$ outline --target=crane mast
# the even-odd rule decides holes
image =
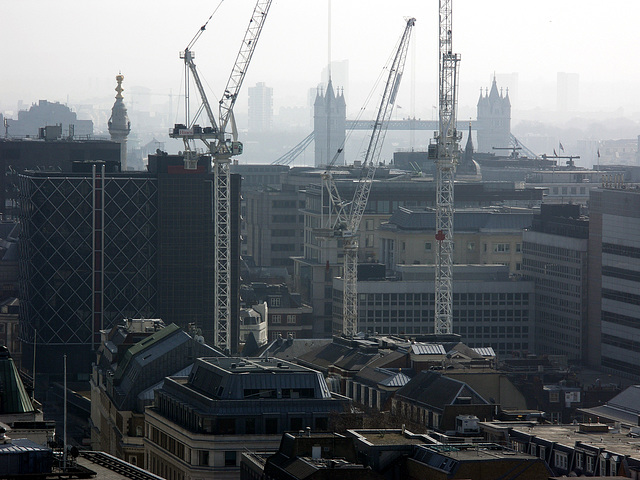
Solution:
[[[459,55],[452,52],[452,0],[439,0],[439,130],[436,135],[436,144],[429,146],[430,157],[434,158],[436,166],[436,238],[438,246],[436,254],[435,289],[435,334],[452,334],[452,289],[452,271],[454,203],[454,179],[457,162],[459,135],[456,129],[456,121]]]
[[[233,155],[240,155],[243,151],[242,143],[237,140],[237,131],[233,113],[233,109],[271,5],[272,0],[258,0],[254,8],[251,18],[222,97],[219,102],[219,115],[217,123],[201,82],[193,59],[195,56],[191,49],[195,43],[205,30],[206,24],[202,26],[181,55],[185,63],[185,112],[187,125],[176,125],[170,132],[171,138],[182,138],[185,145],[185,169],[196,169],[199,156],[192,144],[197,140],[201,140],[206,146],[213,163],[214,274],[215,278],[214,305],[214,344],[223,350],[230,349],[229,327],[231,320],[231,280],[230,185],[230,160]],[[192,120],[189,113],[189,73],[193,78],[202,102]],[[195,124],[204,108],[212,126],[203,128]],[[230,122],[231,135],[227,134],[226,129]]]
[[[398,44],[396,52],[389,70],[389,74],[373,128],[363,164],[363,169],[346,217],[346,228],[341,233],[344,248],[343,327],[343,335],[351,337],[357,333],[358,306],[357,299],[358,230],[367,204],[373,180],[387,129],[404,69],[411,32],[415,22],[415,18],[411,18],[406,21],[406,26]]]

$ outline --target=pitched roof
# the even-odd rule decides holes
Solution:
[[[442,344],[422,343],[416,343],[411,345],[411,353],[415,355],[446,355],[446,352]]]
[[[448,405],[456,404],[460,397],[470,397],[472,404],[490,404],[466,383],[444,376],[440,373],[432,371],[422,371],[412,379],[403,387],[396,392],[396,397],[402,397],[410,401],[426,405],[441,411]]]
[[[17,369],[9,353],[8,349],[4,346],[0,346],[0,414],[12,414],[32,412],[35,410],[22,381],[19,376]]]

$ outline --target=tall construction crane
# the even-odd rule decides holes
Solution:
[[[345,203],[341,199],[333,177],[329,174],[325,175],[326,186],[330,196],[330,201],[336,214],[333,218],[333,235],[342,239],[344,250],[343,324],[342,333],[349,338],[357,334],[357,274],[358,230],[365,210],[385,136],[404,69],[411,32],[415,22],[415,18],[406,19],[406,25],[398,44],[391,64],[389,68],[389,73],[363,163],[362,171],[351,202]],[[334,161],[340,153],[337,151]]]
[[[205,30],[209,20],[205,23],[180,55],[185,64],[185,109],[186,125],[176,125],[170,132],[171,138],[181,138],[185,146],[184,157],[185,169],[196,169],[199,155],[194,146],[196,140],[200,140],[205,144],[213,162],[214,186],[213,200],[215,289],[214,293],[214,345],[224,350],[230,348],[229,328],[231,319],[230,234],[230,160],[233,155],[241,154],[243,150],[242,143],[238,141],[233,109],[272,2],[272,0],[258,0],[253,11],[251,18],[222,97],[219,101],[219,114],[217,122],[198,74],[194,61],[195,55],[192,48]],[[190,116],[189,95],[189,79],[192,75],[200,96],[201,104],[194,115]],[[211,126],[201,127],[195,123],[204,109]],[[230,123],[231,135],[226,131]]]
[[[460,57],[452,52],[452,0],[439,0],[439,130],[436,134],[434,144],[429,145],[429,157],[436,161],[436,238],[438,245],[436,256],[435,289],[435,326],[434,330],[436,334],[452,334],[452,271],[454,203],[454,179],[457,162],[458,146],[461,137],[456,129],[457,91],[458,87],[458,64]]]

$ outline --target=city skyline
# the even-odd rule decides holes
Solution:
[[[41,1],[19,2],[3,5],[0,25],[7,39],[16,39],[17,47],[0,54],[4,68],[0,77],[0,109],[14,113],[19,100],[28,105],[42,99],[73,104],[93,102],[96,98],[112,98],[114,75],[121,71],[125,76],[125,100],[136,86],[150,89],[151,104],[165,103],[171,93],[177,121],[182,113],[177,98],[183,87],[183,64],[177,56],[215,9],[219,2],[193,1],[186,10],[166,1],[125,3],[121,1],[99,4],[70,0],[62,10],[59,5]],[[491,75],[518,72],[519,110],[540,108],[552,112],[556,107],[556,77],[558,72],[577,73],[580,79],[580,111],[614,111],[623,106],[626,115],[640,111],[640,102],[634,100],[634,84],[640,81],[640,70],[627,60],[636,57],[635,22],[640,6],[619,0],[607,4],[570,0],[557,4],[548,0],[516,5],[505,0],[482,2],[459,0],[454,7],[453,47],[462,57],[460,79],[460,110],[475,106],[480,88],[489,87]],[[400,116],[414,115],[430,119],[433,105],[437,105],[437,2],[400,1],[394,2],[353,0],[333,3],[331,60],[349,60],[348,115],[353,117],[363,104],[398,37],[405,16],[417,17],[414,45],[410,47],[405,84],[399,95]],[[305,1],[281,0],[274,3],[239,100],[239,111],[246,111],[247,96],[245,88],[261,81],[274,88],[274,114],[280,107],[305,106],[308,89],[317,85],[329,58],[327,40],[327,1]],[[196,62],[212,100],[224,88],[254,4],[248,0],[221,3],[196,47]],[[412,84],[416,99],[411,101]]]

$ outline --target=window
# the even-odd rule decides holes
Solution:
[[[605,476],[607,475],[607,463],[606,459],[602,456],[600,458],[600,476],[604,477]]]
[[[255,434],[256,432],[256,423],[255,418],[247,418],[245,421],[245,434]]]
[[[576,453],[576,468],[582,470],[584,467],[584,457],[582,453]]]
[[[295,324],[296,322],[296,315],[287,315],[287,323],[290,324]]]
[[[303,418],[298,417],[294,417],[290,419],[291,430],[295,432],[303,429]]]
[[[546,452],[546,447],[542,446],[541,446],[539,448],[539,457],[544,460],[545,460]]]
[[[317,417],[315,420],[315,430],[324,431],[328,430],[328,418],[324,417]]]
[[[133,455],[132,455],[130,456],[129,457],[129,463],[133,465],[137,465],[137,456]]]
[[[365,247],[374,247],[374,235],[372,234],[367,234],[365,237]]]
[[[591,472],[590,473],[594,471],[595,457],[591,455],[587,455],[586,458],[586,468],[587,472]]]
[[[236,466],[236,458],[237,456],[236,451],[225,451],[225,466]]]
[[[218,430],[219,434],[224,435],[232,435],[236,433],[235,422],[235,417],[231,418],[218,418]]]
[[[474,251],[475,249],[475,243],[473,242],[468,242],[467,245],[467,249],[470,251]]]
[[[424,249],[425,247],[425,251],[431,251],[432,247],[432,243],[430,242],[425,242]]]
[[[554,463],[555,467],[556,467],[563,470],[567,470],[568,468],[568,458],[566,453],[556,451],[555,454]]]
[[[279,297],[274,297],[270,298],[269,306],[274,307],[280,307],[281,305],[281,298]]]
[[[372,219],[368,219],[366,220],[365,221],[365,230],[370,231],[374,229],[374,220]]]
[[[266,418],[265,421],[265,433],[268,434],[277,434],[278,432],[278,419],[276,418]]]
[[[516,243],[515,248],[516,253],[521,253],[522,249],[522,244],[520,243]]]
[[[282,315],[278,315],[273,315],[271,316],[272,322],[270,322],[274,324],[278,324],[282,323]]]
[[[493,244],[493,249],[494,253],[509,253],[510,251],[510,244],[508,243],[496,243],[498,244]]]
[[[209,451],[203,450],[199,450],[198,453],[198,465],[201,466],[209,466]]]
[[[549,392],[549,402],[552,403],[558,403],[559,401],[559,392],[555,392],[551,391],[553,392]]]

